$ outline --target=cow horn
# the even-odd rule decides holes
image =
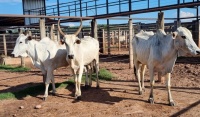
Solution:
[[[60,25],[60,18],[58,21],[58,29],[60,33],[64,36],[67,35],[61,30]]]
[[[73,34],[77,36],[78,35],[82,28],[82,19],[80,19],[80,25],[78,29],[78,30]]]

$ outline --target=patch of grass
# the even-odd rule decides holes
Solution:
[[[113,80],[111,79],[115,77],[114,76],[112,73],[105,69],[100,69],[99,74],[99,79],[111,81],[109,80]]]
[[[40,84],[36,86],[29,87],[19,91],[15,92],[0,93],[0,100],[9,99],[22,99],[22,98],[27,96],[29,95],[33,96],[37,96],[39,94],[44,93],[45,89],[45,87],[43,83]],[[74,82],[69,80],[69,81],[64,82],[60,83],[57,83],[55,84],[56,88],[63,88],[69,86],[67,85],[71,85],[75,83]],[[52,90],[52,86],[50,84],[49,90]]]
[[[107,80],[108,81],[112,80],[113,77],[114,79],[114,75],[112,73],[105,69],[100,69],[99,72],[99,79],[103,80]],[[92,80],[96,80],[96,75],[94,72],[92,75]],[[82,82],[86,81],[85,80],[85,73],[82,77]],[[88,77],[91,77],[89,75],[88,73]]]
[[[4,70],[12,72],[23,72],[30,71],[30,68],[18,66],[19,67],[15,67],[8,65],[0,65],[0,70]]]

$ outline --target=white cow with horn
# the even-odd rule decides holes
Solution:
[[[70,66],[71,66],[74,77],[76,90],[75,91],[75,98],[79,100],[81,97],[81,81],[84,68],[85,65],[89,65],[92,62],[94,62],[95,66],[97,81],[97,87],[99,87],[98,75],[99,67],[99,44],[98,40],[91,37],[86,37],[82,39],[79,39],[77,36],[80,31],[82,27],[82,20],[81,20],[79,29],[73,34],[66,34],[61,30],[60,25],[60,19],[58,22],[58,29],[60,33],[64,36],[64,40],[63,40],[66,46],[67,52],[66,60],[68,61]]]
[[[136,35],[133,39],[132,43],[133,47],[133,53],[134,65],[136,69],[136,75],[138,80],[139,86],[139,94],[142,94],[142,89],[145,86],[141,87],[140,78],[140,77],[144,78],[141,73],[145,73],[143,72],[143,68],[146,64],[149,69],[150,77],[150,83],[151,89],[149,98],[149,102],[153,104],[154,103],[153,90],[154,82],[155,84],[154,77],[154,72],[158,72],[165,76],[167,80],[166,83],[167,88],[168,92],[168,96],[169,104],[170,106],[174,106],[175,104],[172,98],[170,88],[170,83],[171,73],[173,69],[173,67],[178,56],[184,56],[188,54],[193,55],[198,55],[200,54],[200,50],[197,46],[193,40],[191,32],[187,29],[183,27],[179,27],[173,34],[168,34],[168,35],[162,30],[158,30],[156,34],[147,38],[144,37],[143,33],[140,33]]]
[[[55,42],[50,39],[51,38],[46,37],[42,39],[39,41],[33,40],[29,34],[20,34],[16,41],[16,43],[14,49],[12,53],[16,57],[20,56],[25,57],[27,57],[27,55],[31,58],[33,65],[41,70],[43,75],[43,78],[45,85],[44,101],[46,99],[48,95],[48,91],[49,83],[52,81],[53,94],[54,93],[56,92],[54,78],[53,71],[59,67],[68,66],[68,64],[66,60],[67,50],[66,52],[66,47],[63,45],[59,45]]]

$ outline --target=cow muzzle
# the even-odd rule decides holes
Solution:
[[[73,59],[74,57],[74,55],[68,55],[69,60],[70,59]]]
[[[200,51],[196,51],[197,55],[200,55]]]

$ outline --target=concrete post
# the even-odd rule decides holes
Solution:
[[[40,35],[41,39],[45,37],[46,37],[45,24],[45,20],[46,19],[42,18],[40,20]]]
[[[133,67],[133,50],[132,43],[132,39],[134,35],[134,31],[132,23],[132,19],[129,19],[128,23],[129,25],[129,68],[132,69]]]

